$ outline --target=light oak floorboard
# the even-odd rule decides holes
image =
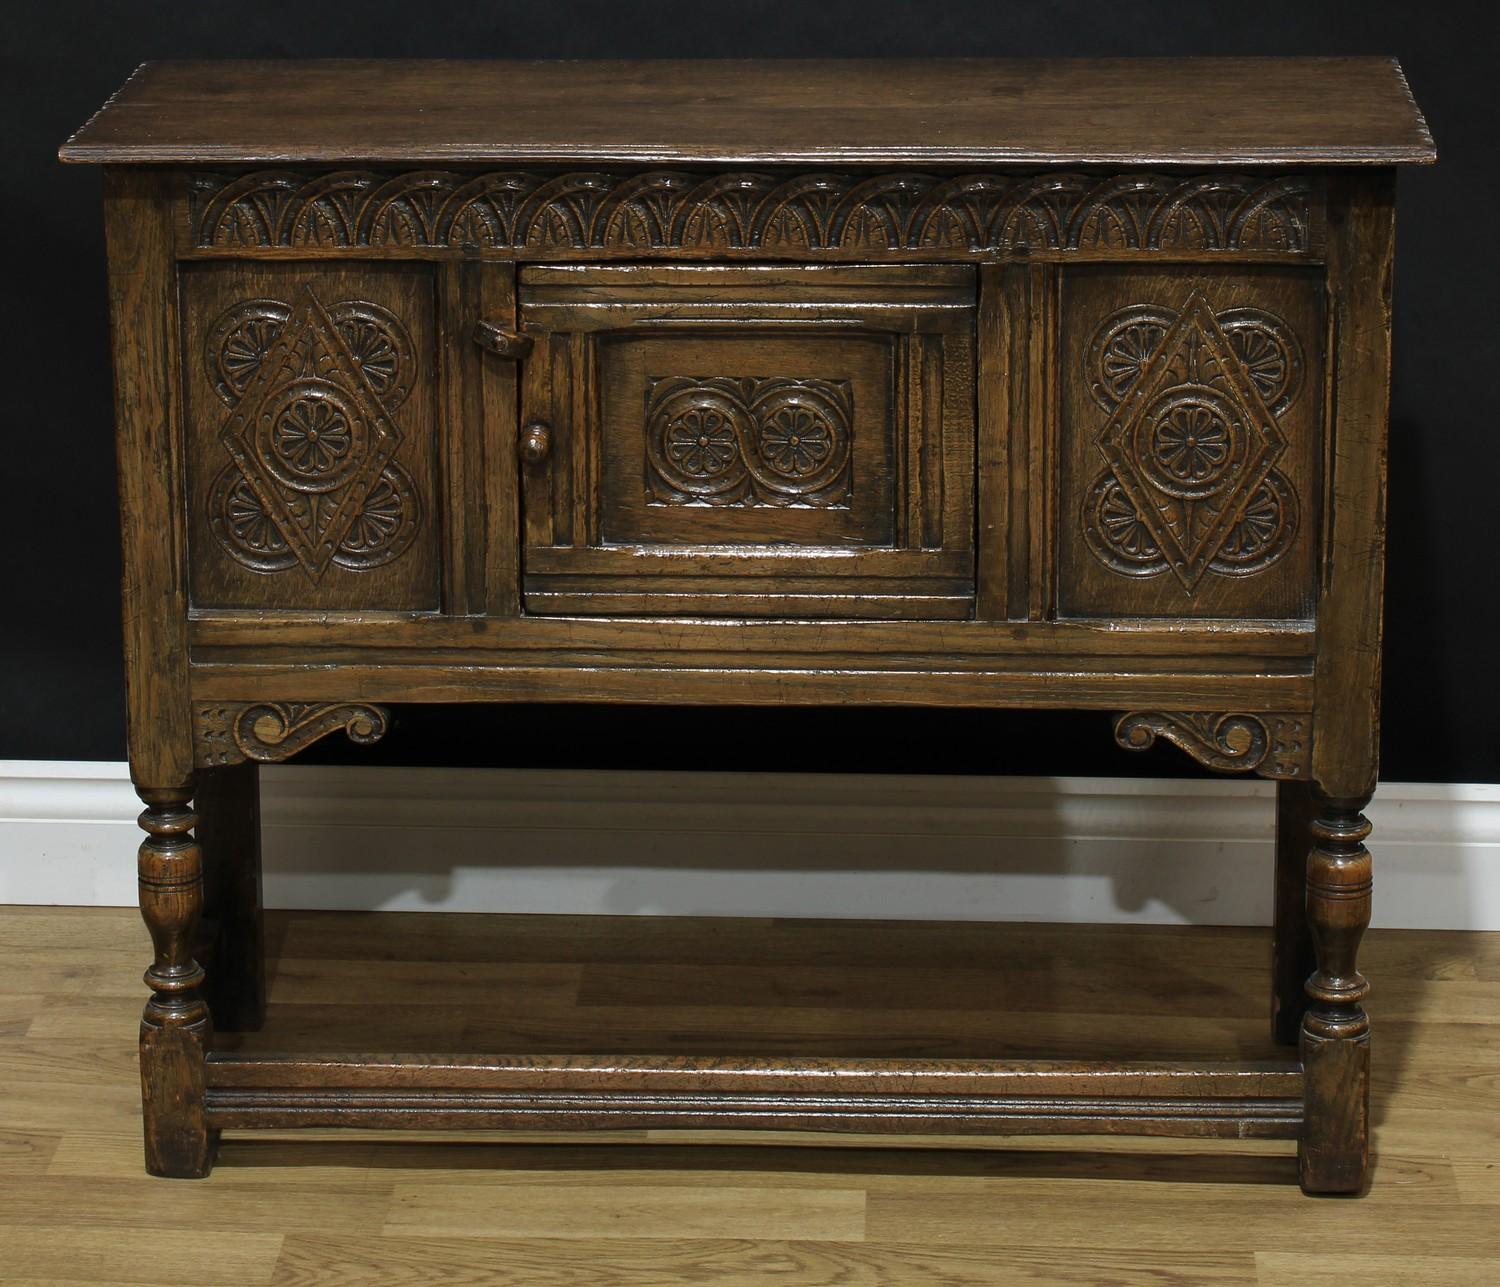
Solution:
[[[286,1241],[273,1281],[276,1287],[358,1287],[378,1281],[388,1287],[431,1287],[433,1266],[442,1266],[443,1281],[456,1287],[653,1287],[666,1283],[721,1284],[730,1287],[783,1283],[800,1287],[886,1287],[891,1284],[921,1284],[925,1287],[995,1287],[1058,1282],[1056,1257],[1046,1252],[1023,1252],[998,1260],[991,1248],[893,1243],[730,1239],[546,1239],[512,1240],[383,1237],[369,1242],[314,1240],[292,1235]],[[1070,1262],[1071,1281],[1119,1285],[1209,1284],[1213,1287],[1250,1287],[1257,1282],[1251,1256],[1205,1253],[1169,1258],[1081,1251]]]
[[[1258,1253],[1255,1259],[1261,1287],[1306,1287],[1310,1283],[1355,1283],[1362,1287],[1477,1287],[1495,1283],[1500,1276],[1500,1268],[1494,1259],[1463,1256],[1443,1256],[1301,1255],[1293,1253]]]
[[[63,1231],[54,1226],[0,1226],[1,1280],[9,1287],[17,1282],[121,1283],[158,1285],[259,1284],[268,1283],[282,1250],[283,1236],[280,1232],[215,1231],[211,1239],[173,1238],[164,1246],[163,1231],[147,1223],[136,1229],[92,1226],[78,1222]]]
[[[147,943],[133,910],[0,908],[0,942],[8,967],[0,993],[0,1282],[7,1287],[160,1283],[341,1287],[487,1284],[562,1287],[785,1282],[812,1287],[1013,1284],[1289,1284],[1329,1280],[1442,1287],[1500,1281],[1500,934],[1371,933],[1361,960],[1373,981],[1375,1181],[1360,1201],[1307,1200],[1296,1190],[1294,1148],[1283,1141],[1169,1141],[1123,1137],[940,1140],[710,1132],[404,1134],[323,1131],[231,1134],[210,1180],[155,1181],[142,1173],[135,1044]],[[1267,933],[1252,930],[714,921],[282,913],[270,916],[272,1013],[265,1032],[220,1038],[242,1048],[773,1052],[1239,1058],[1282,1055],[1266,1038]],[[1326,1245],[1331,1219],[1348,1254]]]

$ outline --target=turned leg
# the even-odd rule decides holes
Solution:
[[[1274,1041],[1290,1046],[1298,1045],[1303,1015],[1307,1007],[1306,982],[1314,967],[1313,947],[1306,911],[1307,858],[1312,811],[1311,787],[1303,781],[1281,781],[1277,783],[1275,858],[1275,897],[1272,960],[1271,1030]]]
[[[1371,916],[1371,858],[1363,843],[1371,827],[1360,811],[1371,797],[1330,798],[1315,790],[1306,881],[1307,913],[1315,954],[1315,968],[1305,984],[1309,1005],[1303,1018],[1300,1049],[1305,1078],[1305,1119],[1299,1146],[1299,1165],[1302,1188],[1309,1193],[1350,1193],[1363,1187],[1368,1159],[1369,1111],[1369,1020],[1362,1006],[1370,987],[1357,968],[1357,949]]]
[[[263,925],[258,780],[258,764],[249,762],[201,770],[197,775],[194,802],[198,819],[196,834],[204,855],[205,944],[200,958],[207,972],[203,990],[216,1031],[252,1031],[264,1022],[266,988]]]
[[[209,1010],[199,990],[205,974],[193,957],[192,946],[203,901],[201,850],[191,831],[197,819],[190,806],[191,786],[172,788],[136,788],[147,807],[138,820],[147,835],[139,850],[139,897],[143,917],[151,935],[155,957],[144,978],[152,992],[143,1012],[140,1041],[146,1168],[153,1175],[187,1178],[204,1177],[211,1170],[216,1139],[205,1120],[204,1065],[211,1034]]]

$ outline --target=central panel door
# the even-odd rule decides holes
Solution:
[[[963,618],[974,605],[974,344],[976,279],[969,267],[527,266],[520,274],[520,325],[534,341],[522,378],[522,481],[525,526],[524,603],[529,613],[769,616],[835,618]]]

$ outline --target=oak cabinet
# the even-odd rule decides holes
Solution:
[[[1399,67],[1384,59],[1097,62],[148,64],[63,149],[64,159],[104,164],[121,495],[131,768],[142,800],[141,903],[156,948],[141,1036],[147,1166],[158,1175],[206,1175],[220,1130],[294,1126],[747,1127],[892,1132],[1100,1132],[1297,1139],[1305,1189],[1354,1192],[1366,1179],[1370,1044],[1356,951],[1371,908],[1364,806],[1375,786],[1395,167],[1435,156]],[[568,1058],[517,1051],[344,1056],[232,1055],[213,1036],[264,1017],[255,771],[334,731],[371,743],[389,727],[389,703],[552,701],[1094,709],[1122,748],[1169,741],[1214,770],[1254,772],[1278,782],[1272,1026],[1285,1058],[1214,1064],[693,1055]]]

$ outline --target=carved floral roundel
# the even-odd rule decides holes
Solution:
[[[1295,490],[1283,472],[1254,460],[1280,448],[1266,446],[1266,428],[1254,422],[1254,392],[1273,417],[1280,418],[1300,394],[1304,369],[1301,347],[1287,323],[1265,310],[1239,307],[1210,314],[1199,298],[1187,306],[1202,315],[1192,338],[1180,329],[1189,322],[1175,309],[1147,304],[1128,306],[1108,316],[1095,330],[1083,354],[1088,388],[1095,401],[1112,417],[1104,436],[1119,434],[1112,466],[1097,476],[1082,506],[1082,530],[1089,549],[1106,566],[1126,576],[1150,577],[1173,569],[1191,594],[1199,569],[1230,577],[1251,575],[1272,565],[1290,547],[1300,521]],[[1214,546],[1198,546],[1195,565],[1185,561],[1194,532],[1224,510],[1235,513],[1234,521],[1217,529]],[[1126,406],[1143,377],[1152,383],[1143,404]],[[1162,352],[1172,334],[1180,335],[1175,353]],[[1136,480],[1128,487],[1121,480],[1121,468]],[[1164,540],[1175,546],[1170,558]]]
[[[315,342],[299,376],[278,387],[258,392],[247,444],[263,477],[254,483],[236,462],[228,463],[212,483],[208,503],[208,524],[222,547],[239,563],[255,572],[276,573],[300,564],[316,581],[327,562],[355,572],[388,564],[409,547],[419,527],[420,503],[410,476],[394,459],[378,465],[370,459],[377,430],[371,426],[372,396],[388,417],[410,397],[416,376],[415,350],[404,326],[390,310],[366,300],[344,300],[325,309],[315,299],[313,313],[303,315],[306,328],[334,332]],[[283,300],[256,297],[226,308],[206,335],[203,355],[207,379],[219,398],[231,408],[239,407],[298,311]],[[309,540],[318,556],[309,558]]]

